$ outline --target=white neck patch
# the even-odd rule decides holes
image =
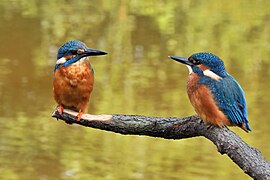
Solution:
[[[56,61],[56,64],[63,64],[68,60],[64,57],[61,58]],[[80,64],[85,61],[88,60],[88,57],[84,57],[82,58],[78,61],[74,64]]]
[[[66,62],[66,58],[64,57],[61,58],[56,61],[56,64],[62,64]]]
[[[219,80],[223,78],[219,76],[212,71],[208,69],[206,70],[204,70],[203,73],[204,75],[211,78],[215,80]]]

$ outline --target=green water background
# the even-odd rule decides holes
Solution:
[[[50,117],[56,105],[52,97],[52,85],[53,71],[57,50],[63,43],[72,39],[82,40],[90,47],[110,52],[107,56],[90,58],[95,71],[95,85],[88,112],[94,114],[134,114],[169,117],[184,117],[195,113],[187,98],[185,84],[188,72],[186,67],[168,59],[168,55],[188,56],[195,52],[204,51],[215,53],[223,59],[228,72],[235,77],[245,90],[248,107],[250,125],[254,132],[248,134],[238,128],[230,128],[249,144],[259,149],[266,159],[270,160],[270,127],[268,123],[270,116],[269,106],[270,86],[270,1],[266,0],[249,1],[243,0],[228,1],[200,0],[187,0],[179,1],[159,0],[153,1],[127,0],[80,0],[76,1],[52,0],[43,1],[35,0],[1,0],[0,5],[0,116],[0,179],[50,179],[210,179],[250,179],[225,155],[220,155],[213,144],[203,137],[181,140],[168,140],[139,136],[125,136],[109,132],[66,124]]]

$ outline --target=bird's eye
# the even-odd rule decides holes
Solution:
[[[201,64],[200,61],[197,60],[191,57],[188,59],[192,64],[197,65]]]
[[[83,49],[78,49],[77,52],[77,54],[82,54],[86,51]]]
[[[76,55],[77,53],[77,51],[75,50],[70,51],[68,52],[72,54],[72,55]]]

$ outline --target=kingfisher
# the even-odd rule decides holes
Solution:
[[[226,72],[224,64],[222,60],[217,56],[211,53],[205,52],[199,52],[192,55],[188,58],[181,57],[177,56],[168,56],[172,59],[176,61],[186,65],[189,71],[189,75],[187,81],[187,93],[190,101],[196,112],[201,118],[204,122],[212,124],[221,127],[228,125],[229,126],[237,126],[241,128],[246,132],[251,131],[251,129],[248,123],[247,111],[247,107],[244,92],[239,84],[231,75]]]
[[[57,58],[55,65],[54,71],[53,86],[53,92],[55,101],[60,105],[58,111],[61,116],[64,108],[72,109],[78,112],[77,120],[80,121],[82,114],[86,111],[91,93],[93,89],[94,81],[94,71],[91,65],[88,60],[90,56],[96,56],[108,54],[106,52],[99,50],[88,48],[85,43],[77,40],[72,40],[62,45],[58,51]]]

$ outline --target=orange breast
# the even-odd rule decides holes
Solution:
[[[63,105],[66,107],[72,108],[78,111],[83,111],[84,113],[86,109],[89,101],[91,90],[92,92],[94,81],[94,77],[91,70],[89,62],[85,61],[85,62],[76,63],[66,67],[62,67],[58,69],[55,71],[53,84],[54,88],[53,90],[55,99],[59,105]]]
[[[207,86],[203,85],[198,85],[199,76],[197,74],[193,73],[189,75],[187,82],[187,91],[190,101],[198,115],[206,122],[207,122],[220,126],[229,125],[230,123],[229,119],[227,117],[219,108],[215,102]]]

